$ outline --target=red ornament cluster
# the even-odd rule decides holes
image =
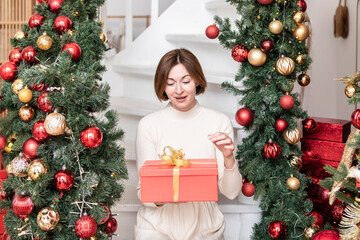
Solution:
[[[281,149],[280,145],[270,140],[269,142],[264,145],[263,152],[266,158],[270,160],[274,160],[279,158],[281,155],[282,150]]]

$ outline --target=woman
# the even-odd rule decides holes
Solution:
[[[162,153],[164,147],[170,146],[176,149],[183,149],[187,158],[191,159],[210,158],[216,158],[218,165],[218,184],[220,192],[230,199],[234,199],[240,192],[242,180],[233,153],[234,148],[233,137],[233,130],[230,120],[224,114],[201,106],[195,96],[204,92],[207,84],[200,64],[196,57],[189,51],[185,49],[175,49],[165,54],[160,61],[157,68],[154,81],[156,95],[160,101],[171,100],[166,108],[151,114],[141,119],[137,130],[136,143],[137,165],[139,170],[145,161],[158,159],[158,154]],[[138,212],[135,233],[136,239],[172,239],[176,240],[199,239],[222,239],[225,228],[224,216],[220,211],[216,202],[183,202],[181,203],[143,203]],[[137,189],[140,199],[140,182]]]

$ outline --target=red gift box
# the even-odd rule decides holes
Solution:
[[[349,134],[350,134],[351,128],[351,122],[347,120],[332,119],[328,118],[312,117],[315,121],[316,122],[316,126],[314,130],[312,130],[308,131],[303,128],[303,137],[306,138],[322,140],[337,142],[341,142],[345,143]]]
[[[301,148],[304,157],[316,158],[321,159],[339,162],[341,160],[345,146],[345,143],[337,142],[324,141],[322,140],[308,139],[302,138],[301,141]]]
[[[183,167],[177,168],[171,165],[168,165],[161,160],[156,160],[146,161],[139,171],[141,188],[141,202],[177,202],[200,201],[218,201],[218,182],[217,178],[218,172],[217,163],[216,159],[190,159],[191,163],[189,167]],[[178,168],[178,178],[176,174]],[[177,201],[175,196],[178,196]]]
[[[300,170],[300,172],[307,175],[312,177],[313,179],[315,178],[319,179],[323,179],[332,176],[328,173],[323,169],[325,165],[329,165],[335,168],[338,166],[339,162],[330,161],[322,159],[311,158],[307,157],[302,157],[303,164]]]

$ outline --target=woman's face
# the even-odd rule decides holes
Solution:
[[[171,68],[168,76],[167,83],[165,90],[165,92],[171,102],[173,108],[177,109],[177,110],[185,112],[191,109],[197,103],[195,98],[196,94],[196,86],[195,79],[192,78],[183,64],[180,63]]]

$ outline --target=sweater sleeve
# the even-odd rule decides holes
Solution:
[[[236,159],[235,163],[232,169],[226,169],[224,165],[224,158],[222,153],[216,148],[216,155],[218,162],[218,167],[223,169],[219,170],[219,179],[218,183],[220,192],[225,196],[230,199],[234,199],[240,192],[242,185],[242,177],[240,173],[238,167]],[[232,125],[230,120],[226,116],[221,124],[220,131],[228,134],[230,138],[234,141],[234,134]]]

